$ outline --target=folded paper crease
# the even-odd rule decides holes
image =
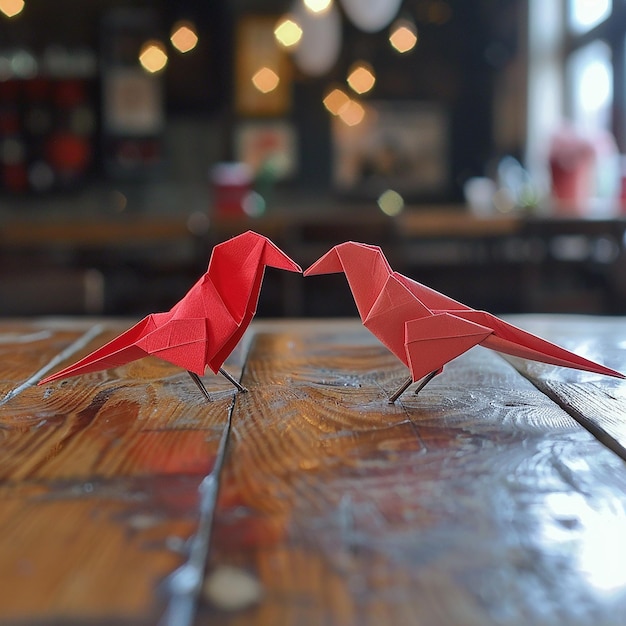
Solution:
[[[560,366],[578,369],[621,378],[625,376],[617,371],[578,355],[502,320],[488,312],[475,310],[393,270],[378,246],[349,241],[334,247],[304,271],[304,276],[341,272],[345,274],[363,324],[401,361],[408,367],[414,383],[431,373],[442,369],[445,364],[478,344],[505,354]]]
[[[201,376],[205,373],[207,366],[216,374],[236,346],[255,315],[262,282],[266,266],[297,272],[303,271],[299,266],[266,237],[252,231],[247,231],[214,247],[207,270],[180,301],[167,312],[150,314],[114,339],[73,364],[43,379],[39,384],[45,384],[54,380],[120,366],[149,355],[155,356]]]

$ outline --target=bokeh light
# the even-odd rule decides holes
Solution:
[[[357,62],[350,68],[347,80],[348,84],[356,93],[361,94],[368,92],[372,89],[376,81],[376,79],[373,68],[368,64],[364,62]]]
[[[379,196],[377,203],[382,212],[389,216],[395,216],[401,213],[404,208],[405,204],[403,197],[397,192],[391,189],[388,189]]]
[[[175,23],[172,29],[170,40],[173,46],[182,53],[186,53],[194,49],[197,45],[198,41],[195,25],[191,22],[183,20]]]
[[[142,47],[139,54],[139,60],[143,68],[150,73],[156,73],[164,69],[168,61],[167,53],[164,45],[159,40],[149,40]]]
[[[277,88],[280,82],[280,78],[276,72],[267,66],[262,66],[252,77],[252,82],[256,89],[263,93],[268,93]]]
[[[610,67],[601,61],[594,61],[584,67],[579,78],[579,97],[583,110],[587,111],[594,111],[599,109],[612,99],[612,79]]]
[[[266,201],[257,191],[250,191],[244,198],[242,202],[242,208],[245,214],[251,217],[258,217],[264,214],[266,207]]]
[[[339,115],[339,112],[343,106],[350,102],[350,98],[345,92],[338,88],[334,88],[327,94],[323,100],[323,104],[330,113],[334,115]]]
[[[611,0],[573,0],[569,3],[570,21],[574,30],[578,33],[586,32],[604,20],[610,13],[612,8],[612,4]]]
[[[282,46],[286,48],[290,48],[296,45],[300,42],[303,33],[302,29],[296,21],[290,17],[284,17],[277,24],[274,31],[274,35],[277,42]]]
[[[14,17],[18,15],[23,11],[25,4],[24,0],[0,0],[0,11],[6,16],[10,18]]]
[[[350,98],[342,89],[336,87],[331,89],[323,99],[323,103],[326,109],[332,114],[338,117],[348,126],[354,126],[360,123],[364,119],[366,112],[364,107],[357,101]]]
[[[330,9],[332,4],[332,0],[303,0],[304,5],[306,9],[312,13],[316,14],[323,13]]]
[[[389,40],[392,47],[401,53],[406,53],[414,48],[418,41],[418,35],[416,26],[412,21],[404,19],[399,19],[392,25]]]
[[[338,113],[338,117],[348,126],[355,126],[362,122],[365,116],[365,109],[360,103],[354,100],[348,100],[348,102],[341,107]]]

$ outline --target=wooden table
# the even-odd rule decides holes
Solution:
[[[356,321],[256,321],[227,365],[251,391],[237,395],[222,377],[204,377],[215,400],[207,404],[185,372],[150,357],[124,367],[37,387],[37,379],[115,336],[130,321],[6,320],[0,324],[0,622],[4,625],[133,625],[137,624],[318,625],[623,625],[626,619],[626,382],[503,357],[478,347],[454,361],[416,397],[409,389],[394,406],[385,397],[407,375],[402,365]],[[511,318],[514,322],[611,367],[626,371],[626,319],[534,316]]]

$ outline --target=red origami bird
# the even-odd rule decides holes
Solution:
[[[336,246],[309,267],[303,275],[345,272],[363,324],[409,368],[411,375],[399,389],[390,396],[390,402],[394,402],[412,382],[421,381],[416,394],[451,360],[478,344],[503,353],[559,366],[569,367],[622,378],[623,374],[579,356],[502,320],[489,313],[473,309],[392,270],[380,247],[354,242],[346,242]]]
[[[250,230],[215,246],[206,272],[177,304],[168,312],[151,314],[105,345],[72,365],[42,380],[39,384],[44,384],[54,380],[123,365],[146,356],[152,355],[186,369],[207,399],[212,400],[200,379],[207,366],[215,373],[221,373],[240,391],[246,391],[221,365],[236,346],[255,315],[265,266],[297,272],[302,269],[267,238]]]

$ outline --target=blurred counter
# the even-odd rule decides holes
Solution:
[[[348,240],[380,245],[394,268],[472,306],[502,313],[543,312],[626,313],[626,274],[624,266],[625,219],[601,219],[530,217],[516,214],[475,217],[460,205],[411,206],[395,217],[386,216],[373,205],[355,205],[308,198],[277,205],[260,217],[212,215],[200,202],[181,202],[178,212],[157,207],[153,210],[114,210],[115,205],[93,202],[89,210],[78,211],[57,206],[52,210],[0,211],[0,314],[29,314],[19,306],[20,297],[16,289],[31,293],[46,280],[44,275],[77,273],[81,284],[83,272],[100,273],[103,287],[98,310],[87,310],[81,305],[68,312],[57,299],[39,298],[33,313],[94,313],[136,315],[168,308],[204,270],[213,245],[250,228],[268,236],[305,268],[335,244]],[[355,310],[342,276],[301,278],[269,270],[259,304],[259,316],[300,316],[353,315]],[[1,289],[9,276],[12,291]]]

